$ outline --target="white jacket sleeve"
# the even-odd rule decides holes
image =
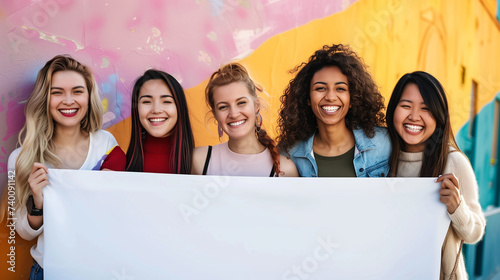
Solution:
[[[16,224],[16,230],[19,235],[20,236],[24,239],[29,241],[32,240],[40,235],[43,231],[44,226],[42,225],[38,230],[34,230],[29,224],[27,215],[27,211],[26,207],[22,207],[21,209],[17,209],[16,214],[15,212]]]
[[[465,243],[476,243],[483,237],[486,224],[486,221],[478,197],[478,186],[476,178],[472,168],[467,158],[461,153],[457,151],[449,154],[447,166],[444,173],[454,173],[459,182],[459,189],[461,196],[461,202],[453,214],[449,214],[452,222],[452,226],[456,233],[463,239]]]
[[[27,210],[25,205],[23,205],[16,210],[14,215],[15,221],[15,228],[18,234],[24,239],[29,241],[37,237],[41,233],[43,232],[43,225],[37,230],[32,229],[28,221],[27,214]],[[18,148],[12,152],[9,157],[8,162],[8,171],[15,171],[15,163],[20,152],[21,148]]]

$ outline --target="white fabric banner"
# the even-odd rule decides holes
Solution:
[[[49,173],[50,185],[44,189],[44,220],[45,242],[44,269],[46,279],[86,279],[120,280],[179,279],[276,279],[293,280],[316,279],[439,279],[441,247],[450,222],[444,204],[439,202],[439,185],[431,178],[268,178],[178,175],[141,173],[56,170],[52,168]]]

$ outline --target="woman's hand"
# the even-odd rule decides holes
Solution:
[[[453,173],[449,173],[441,176],[437,178],[436,182],[441,182],[441,190],[439,191],[440,197],[440,201],[447,206],[447,211],[452,215],[458,207],[461,201],[460,196],[459,187],[459,183],[457,177]]]
[[[28,180],[31,190],[36,208],[39,209],[43,209],[43,199],[42,188],[49,184],[48,177],[48,169],[45,165],[41,163],[35,162],[30,173]]]

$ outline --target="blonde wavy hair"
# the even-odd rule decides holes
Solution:
[[[55,132],[55,125],[49,109],[50,97],[50,92],[53,74],[59,71],[73,71],[82,75],[86,83],[87,89],[89,93],[89,103],[86,116],[81,122],[81,130],[87,132],[94,132],[102,127],[102,118],[104,111],[99,94],[98,87],[95,79],[90,68],[67,55],[59,55],[48,61],[38,74],[34,88],[27,101],[25,109],[26,122],[19,134],[19,143],[21,146],[21,150],[15,164],[16,180],[16,209],[24,206],[31,192],[28,180],[32,167],[35,162],[39,162],[45,164],[49,164],[56,168],[60,167],[61,161],[54,152],[54,144],[52,140]],[[5,215],[0,215],[2,219]]]

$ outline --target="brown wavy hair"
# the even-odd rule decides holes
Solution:
[[[233,62],[222,66],[215,72],[211,76],[205,91],[205,99],[207,104],[211,109],[212,114],[214,115],[215,106],[213,96],[215,90],[219,87],[227,85],[236,82],[243,82],[256,103],[260,103],[257,92],[263,92],[263,88],[252,80],[248,72],[240,63]],[[280,176],[280,155],[278,150],[274,141],[263,128],[256,129],[256,134],[258,141],[270,151],[276,176]]]
[[[308,63],[304,62],[290,71],[291,74],[297,73],[295,77],[290,81],[280,99],[281,103],[278,122],[278,148],[287,153],[298,142],[304,141],[313,135],[317,129],[317,122],[314,114],[308,103],[310,99],[310,83],[315,73],[327,66],[337,66],[348,79],[351,106],[345,118],[347,129],[362,129],[367,136],[371,138],[375,135],[374,127],[384,125],[385,116],[383,112],[384,106],[384,99],[363,61],[348,45],[336,44],[331,46],[325,45],[310,57]]]

